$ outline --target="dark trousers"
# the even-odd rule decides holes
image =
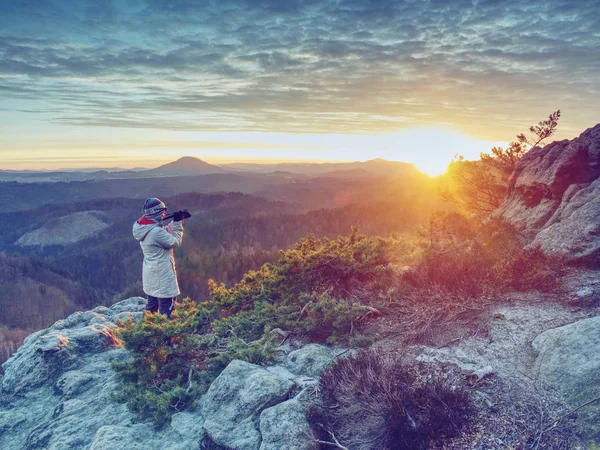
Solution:
[[[145,309],[153,313],[157,312],[157,310],[161,314],[167,315],[167,317],[171,318],[171,313],[174,307],[176,297],[166,298],[159,298],[151,296],[148,296],[147,305]]]

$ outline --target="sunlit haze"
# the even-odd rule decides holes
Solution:
[[[40,142],[23,140],[17,146],[19,151],[4,154],[3,169],[48,169],[98,167],[154,167],[184,156],[194,156],[214,164],[241,162],[267,163],[286,162],[363,161],[376,158],[414,163],[421,171],[431,175],[442,173],[454,155],[459,153],[474,159],[483,151],[487,151],[497,143],[475,140],[463,135],[436,128],[421,128],[394,133],[358,135],[342,134],[324,134],[254,133],[244,132],[232,133],[174,132],[162,133],[154,139],[124,142],[107,140],[99,136],[97,140],[89,141],[85,140],[77,141],[61,140]]]
[[[440,174],[457,152],[470,159],[498,144],[503,145],[558,108],[563,114],[556,139],[572,138],[598,121],[600,41],[597,19],[600,15],[599,2],[537,1],[524,2],[508,1],[373,2],[361,1],[283,2],[273,0],[201,2],[189,1],[137,0],[129,2],[64,1],[50,0],[42,2],[2,2],[0,15],[0,169],[49,169],[87,167],[154,167],[185,155],[196,156],[210,163],[300,161],[363,161],[376,158],[409,162],[428,174]]]

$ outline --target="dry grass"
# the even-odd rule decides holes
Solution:
[[[380,353],[372,351],[362,351],[356,355],[339,361],[321,376],[320,401],[310,409],[309,419],[321,430],[323,440],[333,436],[345,447],[353,450],[388,449],[406,449],[415,450],[429,448],[432,442],[458,435],[467,422],[473,411],[468,394],[459,386],[446,383],[442,377],[431,378],[429,372],[423,370],[424,366],[404,366]]]
[[[378,304],[382,315],[376,321],[371,321],[364,326],[364,333],[368,335],[376,335],[381,338],[388,337],[395,337],[404,345],[423,344],[439,347],[452,344],[464,338],[475,336],[483,336],[487,334],[490,315],[490,308],[498,302],[492,295],[484,295],[477,297],[471,297],[458,294],[445,292],[439,286],[433,285],[426,289],[417,289],[409,287],[399,281],[397,287],[392,289],[393,295],[382,304],[381,298],[366,303]]]

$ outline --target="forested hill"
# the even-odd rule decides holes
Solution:
[[[226,174],[212,175],[171,177],[136,179],[119,179],[65,182],[45,183],[28,183],[6,182],[0,184],[1,190],[0,198],[6,206],[5,211],[14,211],[31,209],[48,204],[65,204],[103,198],[127,198],[144,199],[150,197],[169,197],[179,193],[188,192],[222,192],[237,191],[245,193],[255,192],[268,184],[275,184],[284,180],[273,179],[263,176],[253,176]]]
[[[0,228],[0,250],[4,249],[17,254],[27,250],[14,245],[23,235],[45,228],[63,218],[69,218],[75,213],[92,211],[97,213],[108,226],[112,226],[116,224],[127,224],[128,228],[142,213],[143,200],[124,198],[101,198],[85,201],[44,205],[33,209],[20,212],[18,221],[14,222],[13,226]],[[277,211],[281,213],[294,211],[296,207],[282,202],[270,201],[266,199],[239,193],[215,194],[206,194],[191,192],[176,195],[172,197],[163,197],[171,212],[185,207],[193,212],[195,222],[261,214],[269,214]],[[33,253],[39,255],[40,249],[36,248]],[[108,229],[108,235],[115,235]],[[47,246],[53,246],[50,241]],[[61,229],[54,232],[60,233]]]
[[[12,327],[38,329],[49,325],[78,309],[84,309],[92,307],[102,299],[98,291],[89,288],[76,281],[65,271],[61,271],[42,261],[33,258],[11,255],[0,252],[0,283],[2,287],[2,293],[0,297],[0,309],[2,313],[1,325]]]

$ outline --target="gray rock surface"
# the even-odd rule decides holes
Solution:
[[[283,362],[284,367],[290,372],[296,375],[300,375],[310,377],[319,377],[323,371],[333,363],[335,356],[334,352],[330,348],[317,344],[309,344],[304,347],[289,353],[286,357]]]
[[[600,395],[600,316],[580,320],[565,326],[549,330],[539,335],[532,343],[534,349],[537,353],[534,369],[541,379],[562,393],[569,404],[575,408]],[[600,403],[596,402],[578,411],[578,421],[583,437],[600,444]]]
[[[182,430],[176,430],[172,427],[162,430],[156,431],[150,424],[135,424],[126,426],[122,425],[108,425],[100,427],[95,434],[89,448],[91,450],[189,450],[201,448],[202,434],[201,422],[192,421]],[[195,430],[191,431],[190,426]]]
[[[569,200],[564,200],[543,228],[538,232],[533,241],[533,246],[540,246],[546,253],[567,256],[572,259],[580,259],[588,257],[597,257],[600,253],[600,177],[590,185],[577,190]]]
[[[171,426],[157,433],[151,424],[134,424],[132,416],[125,405],[114,403],[108,396],[117,389],[115,374],[110,367],[111,362],[129,359],[129,352],[121,348],[118,340],[114,339],[112,332],[116,326],[117,319],[140,318],[146,301],[141,298],[130,298],[108,308],[99,306],[92,311],[75,313],[46,329],[33,334],[26,339],[24,344],[13,357],[3,364],[5,374],[0,380],[0,449],[39,449],[58,450],[91,448],[96,449],[169,449],[186,450],[199,448],[202,437],[202,421],[198,411],[175,415]]]
[[[553,142],[545,147],[533,149],[518,162],[510,181],[508,198],[495,214],[499,215],[515,226],[528,242],[533,245],[539,245],[545,253],[562,255],[572,260],[585,260],[596,261],[600,260],[600,169],[600,124],[587,130],[576,139]]]
[[[259,429],[259,418],[262,411],[287,399],[294,385],[292,381],[278,376],[261,367],[243,361],[233,360],[213,382],[203,399],[202,412],[204,419],[204,429],[209,438],[217,445],[227,449],[246,450],[257,450],[261,443],[261,435]]]
[[[306,418],[304,407],[298,399],[294,398],[267,409],[262,412],[260,416],[260,430],[262,437],[262,442],[259,450],[278,450],[282,449],[295,450],[315,450],[319,448],[318,444],[311,440],[312,432],[311,428]]]

